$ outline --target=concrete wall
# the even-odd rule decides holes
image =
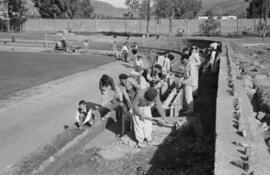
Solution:
[[[146,33],[146,20],[99,20],[91,19],[87,20],[79,19],[81,20],[53,19],[28,19],[23,26],[23,31],[28,32],[54,32],[61,31],[64,29],[69,29],[75,32],[109,32],[107,31],[121,32]],[[239,19],[237,20],[217,20],[220,24],[220,28],[216,29],[222,34],[240,33],[244,31],[254,32],[257,24],[259,23],[259,19]],[[195,20],[173,20],[173,33],[175,34],[178,28],[183,28],[186,34],[192,34],[190,35],[198,34],[202,34],[202,29],[205,24],[204,20],[193,19]],[[150,22],[150,33],[168,33],[169,29],[169,20],[161,20],[157,22],[155,19]],[[270,19],[268,19],[268,24],[270,23]]]

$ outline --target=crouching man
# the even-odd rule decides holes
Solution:
[[[88,104],[83,100],[82,99],[79,103],[79,107],[76,112],[75,114],[75,118],[76,122],[75,125],[79,128],[84,127],[84,126],[88,127],[92,126],[94,122],[93,121],[92,115],[93,113],[92,108],[91,110],[90,105],[86,105]]]
[[[152,123],[151,118],[152,120],[151,106],[155,105],[159,113],[164,120],[168,120],[166,118],[164,109],[162,108],[162,104],[158,95],[158,91],[154,88],[148,88],[150,89],[139,90],[134,99],[133,104],[133,108],[134,114],[133,119],[135,136],[137,141],[138,141],[138,147],[142,148],[146,146],[144,142],[146,140],[148,143],[152,141]]]

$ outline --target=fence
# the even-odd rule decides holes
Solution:
[[[92,19],[86,20],[78,19],[74,20],[60,19],[28,19],[23,25],[23,31],[28,32],[56,32],[61,31],[65,29],[75,32],[107,32],[111,31],[116,32],[125,32],[142,33],[146,33],[146,20],[100,20]],[[257,19],[238,19],[236,20],[216,20],[219,24],[218,33],[223,34],[240,33],[244,31],[256,32],[256,28],[261,20]],[[205,20],[192,19],[194,20],[173,20],[173,34],[177,34],[177,29],[180,28],[184,30],[184,34],[190,35],[201,34],[204,32],[205,24]],[[164,19],[164,20],[150,20],[149,33],[155,33],[166,34],[169,30],[169,21]],[[269,25],[270,20],[269,18],[268,23]]]

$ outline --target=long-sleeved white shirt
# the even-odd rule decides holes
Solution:
[[[193,62],[191,61],[190,60],[186,66],[185,65],[184,74],[184,81],[186,85],[192,86],[196,86],[196,68]]]
[[[124,45],[121,50],[121,53],[126,52],[127,52],[128,54],[129,50],[128,46]]]
[[[162,66],[163,68],[166,58],[162,55],[160,56],[158,56],[157,63],[158,64]]]
[[[90,121],[92,113],[92,109],[91,108],[88,112],[86,117],[84,121],[80,121],[80,117],[81,113],[79,113],[78,109],[75,114],[75,119],[78,123],[82,123],[85,124]],[[86,110],[85,110],[81,112],[86,112]]]
[[[170,59],[166,57],[164,61],[164,65],[163,63],[162,68],[163,72],[168,73],[170,72]]]
[[[196,67],[198,67],[202,64],[201,63],[200,57],[198,53],[194,52],[194,54],[193,52],[189,59],[191,60],[189,61],[192,61]]]
[[[140,66],[138,67],[144,68],[143,60],[142,59],[138,60],[135,58],[135,66]]]

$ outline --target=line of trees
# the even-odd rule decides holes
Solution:
[[[136,16],[132,13],[137,13],[141,19],[146,19],[147,23],[146,31],[148,34],[149,28],[149,22],[151,18],[151,17],[155,17],[157,20],[163,18],[165,18],[169,20],[169,31],[171,34],[172,30],[172,19],[180,19],[184,18],[187,19],[191,19],[195,17],[197,15],[201,8],[201,1],[197,0],[126,0],[126,5],[128,6],[129,10],[129,16]]]
[[[260,18],[260,21],[258,27],[257,25],[257,30],[258,32],[262,37],[264,39],[267,33],[268,26],[267,23],[267,18],[269,18],[270,17],[270,13],[268,9],[269,7],[269,0],[245,0],[246,2],[250,2],[249,5],[249,6],[247,9],[247,18]],[[264,23],[263,24],[262,19],[264,19]]]
[[[90,0],[33,0],[35,6],[38,10],[42,18],[66,19],[83,18],[90,18],[93,16],[94,12],[94,8],[92,5]]]

